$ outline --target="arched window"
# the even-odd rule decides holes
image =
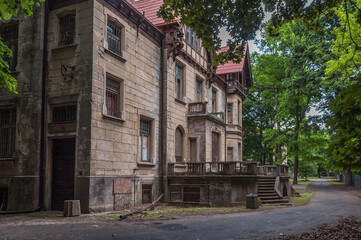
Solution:
[[[176,129],[175,136],[175,156],[176,162],[182,162],[183,160],[183,134],[180,128],[179,127]]]

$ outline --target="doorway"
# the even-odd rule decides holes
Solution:
[[[75,138],[69,138],[67,139],[54,139],[53,142],[52,161],[53,159],[52,178],[52,210],[61,211],[63,210],[65,200],[74,200],[74,181],[75,159]]]

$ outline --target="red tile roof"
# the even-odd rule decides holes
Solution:
[[[145,17],[154,25],[159,26],[165,24],[164,20],[162,18],[158,18],[157,15],[158,10],[159,10],[163,3],[163,0],[127,0],[129,3],[139,11],[142,13],[144,12],[145,13]]]
[[[234,63],[230,61],[227,63],[223,65],[219,65],[217,68],[217,74],[222,75],[220,74],[225,74],[239,72],[243,71],[244,62],[245,60],[248,49],[248,44],[246,44],[245,47],[244,52],[244,56],[241,62],[239,63]],[[217,53],[224,52],[228,50],[229,48],[227,45],[226,47],[222,47]]]

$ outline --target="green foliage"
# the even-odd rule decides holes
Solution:
[[[164,0],[164,4],[158,12],[158,16],[163,18],[166,22],[170,22],[180,17],[182,23],[194,29],[196,33],[203,41],[203,46],[211,51],[219,49],[221,42],[219,35],[221,27],[226,29],[232,38],[227,44],[231,49],[215,58],[216,61],[224,63],[230,60],[235,61],[240,61],[243,53],[242,49],[235,50],[238,45],[254,39],[257,31],[261,29],[263,20],[266,13],[272,13],[272,17],[269,26],[268,31],[272,36],[280,34],[278,30],[286,23],[296,20],[302,19],[308,29],[317,29],[320,25],[318,19],[323,15],[332,16],[333,12],[327,11],[343,1],[341,0],[326,0],[322,1],[314,0],[310,1],[300,0],[285,1],[281,0],[206,0]]]
[[[44,0],[0,0],[0,21],[9,20],[14,16],[22,15],[23,17],[31,16],[33,12],[33,8],[36,6],[39,6],[40,3],[46,1]],[[0,40],[0,88],[7,88],[9,91],[9,93],[16,93],[17,83],[16,79],[11,75],[9,70],[9,66],[4,57],[12,57],[12,53],[10,49]]]
[[[329,151],[335,161],[335,166],[337,170],[342,170],[349,167],[354,171],[360,171],[361,169],[361,111],[361,77],[358,82],[347,87],[338,93],[335,100],[330,104],[330,108],[334,116],[328,120],[328,124],[336,133],[334,138],[329,147]]]
[[[346,2],[334,10],[339,20],[339,26],[334,27],[334,33],[337,37],[333,44],[332,52],[336,55],[336,59],[330,60],[327,64],[326,74],[328,79],[336,77],[340,78],[346,82],[349,81],[354,81],[360,75],[361,67],[361,1],[357,0],[354,6]]]
[[[315,176],[317,175],[317,171],[318,167],[316,162],[307,162],[301,161],[300,164],[299,170],[300,176],[305,178],[306,180],[311,176]]]

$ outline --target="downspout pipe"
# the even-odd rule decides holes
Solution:
[[[41,99],[42,97],[41,104],[41,139],[40,152],[39,181],[39,208],[42,209],[44,208],[44,167],[46,154],[45,151],[45,142],[46,138],[45,129],[46,105],[46,82],[48,67],[48,56],[47,52],[48,44],[47,38],[48,34],[48,28],[49,22],[48,24],[49,12],[49,5],[48,1],[45,1],[44,25],[43,36],[43,55],[42,78],[42,90]]]
[[[161,43],[160,66],[160,78],[161,82],[160,91],[160,145],[160,171],[161,181],[160,181],[162,192],[164,195],[163,201],[168,201],[168,193],[167,170],[167,127],[168,123],[167,118],[167,90],[168,92],[167,83],[167,57],[166,59],[167,53],[165,47],[165,38],[162,38]]]

